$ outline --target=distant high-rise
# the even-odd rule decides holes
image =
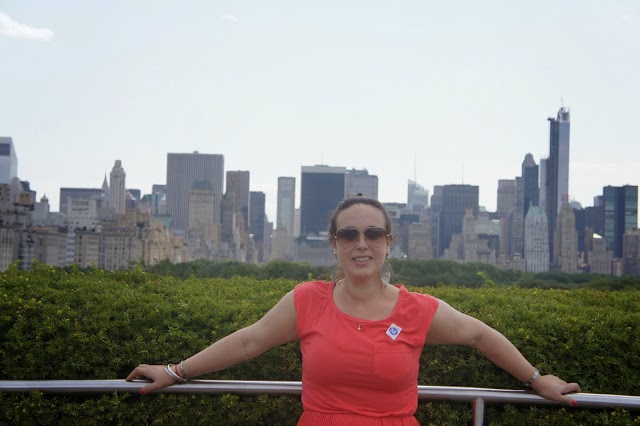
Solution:
[[[11,183],[12,179],[17,177],[17,158],[11,137],[0,137],[0,183],[9,184]]]
[[[545,178],[545,204],[547,217],[549,224],[549,237],[550,241],[554,241],[555,229],[557,222],[557,216],[564,203],[569,203],[569,164],[570,142],[570,116],[568,108],[562,107],[559,111],[556,118],[548,118],[550,125],[550,129],[549,156],[546,163]],[[553,247],[550,253],[552,259],[554,258]]]
[[[226,171],[226,187],[225,194],[234,193],[234,211],[241,213],[244,223],[244,231],[247,231],[249,226],[250,180],[250,171]]]
[[[259,242],[263,242],[265,238],[264,231],[266,219],[265,205],[266,203],[266,196],[264,192],[258,191],[250,191],[249,218],[249,233],[253,234],[254,241]]]
[[[206,181],[196,181],[193,185],[188,198],[189,202],[188,209],[188,229],[196,231],[202,235],[206,235],[208,230],[213,226],[213,220],[215,209],[215,192],[210,182]]]
[[[116,160],[114,165],[110,173],[110,178],[108,203],[108,207],[113,208],[117,214],[124,214],[126,210],[126,194],[125,186],[126,174],[123,168],[120,160]]]
[[[511,251],[509,253],[511,257],[516,256],[520,258],[524,258],[524,203],[525,194],[524,187],[524,177],[515,177],[516,187],[516,201],[515,208],[510,217],[511,238],[510,247]]]
[[[344,199],[345,195],[345,181],[346,167],[333,167],[325,165],[317,165],[315,166],[302,166],[301,171],[301,199],[300,208],[301,212],[300,235],[315,234],[327,231],[330,216],[340,201]]]
[[[449,246],[452,235],[462,233],[463,219],[468,208],[471,209],[474,217],[477,217],[479,205],[479,187],[465,184],[459,184],[457,185],[444,185],[442,192],[442,209],[440,213],[440,233],[438,253],[439,258]]]
[[[522,164],[522,174],[524,189],[524,216],[526,217],[529,207],[533,205],[538,206],[539,204],[539,168],[534,159],[532,154],[527,153]]]
[[[505,216],[515,209],[516,201],[516,183],[515,179],[498,179],[497,198],[497,212],[501,216]]]
[[[101,188],[72,188],[64,187],[60,188],[59,197],[59,212],[66,214],[68,210],[67,207],[69,203],[69,199],[96,200],[97,202],[97,207],[105,207],[102,203],[104,196],[104,190]]]
[[[224,156],[219,154],[201,154],[197,152],[191,153],[167,153],[167,171],[166,198],[167,213],[172,216],[174,229],[180,231],[186,231],[188,222],[188,199],[193,183],[197,181],[207,181],[212,185],[215,195],[214,200],[215,210],[213,223],[220,223],[220,209],[223,189],[224,169]]]
[[[295,203],[295,177],[278,177],[277,202],[277,206],[276,229],[285,229],[289,235],[294,235]]]
[[[378,199],[378,177],[375,175],[370,175],[366,169],[360,170],[354,169],[346,170],[345,183],[345,197],[349,197],[357,195],[358,193],[362,193],[363,195],[371,198]]]
[[[568,273],[576,273],[578,264],[577,251],[577,235],[575,223],[575,215],[573,209],[569,203],[564,203],[557,218],[558,223],[554,248],[554,266],[558,268],[561,272]]]
[[[633,228],[637,228],[638,218],[638,186],[625,185],[621,187],[607,186],[603,188],[604,210],[604,235],[607,249],[613,252],[614,257],[621,258],[623,254],[623,237],[626,232]]]
[[[548,159],[543,157],[540,161],[539,172],[539,205],[546,214],[547,210],[546,205],[547,201],[546,196],[546,187],[547,165]]]
[[[421,185],[415,181],[408,179],[408,185],[407,206],[410,211],[415,212],[425,209],[429,207],[429,191],[427,190]]]
[[[524,230],[524,256],[527,265],[526,268],[527,272],[535,272],[533,273],[545,272],[549,270],[549,253],[548,230],[547,218],[543,210],[539,206],[533,205],[530,208],[525,219]]]

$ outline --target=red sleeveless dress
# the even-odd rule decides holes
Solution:
[[[315,281],[297,285],[294,290],[294,300],[297,318],[297,330],[302,352],[302,400],[304,411],[297,425],[310,426],[341,425],[356,426],[383,425],[387,426],[404,425],[419,425],[414,416],[418,401],[417,384],[419,360],[431,322],[438,306],[438,299],[428,295],[410,292],[402,285],[396,285],[400,290],[396,307],[389,317],[378,321],[363,320],[347,315],[338,309],[333,300],[334,282]]]

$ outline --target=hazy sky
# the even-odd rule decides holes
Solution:
[[[636,0],[472,1],[240,1],[94,1],[0,0],[0,136],[12,136],[18,157],[18,175],[58,210],[60,187],[99,187],[117,159],[122,160],[128,186],[149,194],[153,183],[165,183],[167,152],[194,152],[224,154],[226,170],[250,170],[252,191],[265,191],[269,220],[275,221],[277,176],[295,176],[299,189],[301,167],[319,164],[365,169],[379,177],[379,200],[406,203],[407,180],[415,178],[431,192],[434,185],[465,183],[480,186],[480,203],[494,211],[498,179],[514,179],[527,152],[532,153],[537,163],[548,154],[548,119],[563,105],[571,110],[570,194],[587,207],[606,185],[640,185],[640,2]]]

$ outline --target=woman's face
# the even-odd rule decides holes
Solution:
[[[345,278],[360,279],[380,276],[380,272],[386,258],[390,245],[391,238],[386,235],[384,213],[372,206],[364,204],[354,204],[339,213],[336,218],[336,238],[332,238],[332,245],[344,272]],[[364,235],[368,227],[368,238]]]

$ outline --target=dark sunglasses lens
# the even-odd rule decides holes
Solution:
[[[345,228],[347,229],[342,229],[338,231],[336,236],[338,240],[341,240],[347,242],[352,242],[357,240],[359,235],[359,231],[357,229],[353,228]]]
[[[381,228],[368,228],[364,230],[365,238],[369,241],[374,242],[384,238],[387,234],[385,229]]]

